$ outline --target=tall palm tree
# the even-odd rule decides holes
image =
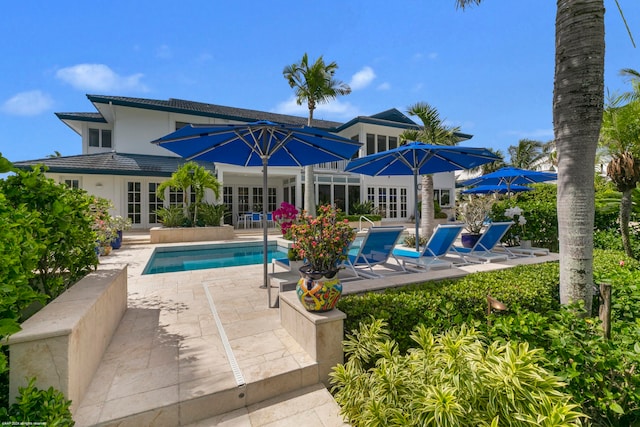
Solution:
[[[401,144],[410,141],[419,141],[434,145],[456,145],[459,140],[455,133],[459,131],[459,127],[450,127],[445,125],[436,108],[424,102],[419,102],[409,107],[407,111],[409,115],[418,117],[422,123],[421,129],[417,130],[405,130],[400,136]],[[433,185],[433,175],[423,175],[421,179],[421,223],[422,235],[428,239],[431,235],[435,226],[434,190]]]
[[[494,172],[506,166],[505,157],[504,153],[500,149],[487,148],[493,154],[500,158],[492,162],[483,164],[476,167],[468,170],[470,178],[471,177],[483,175]]]
[[[508,151],[510,158],[510,164],[515,167],[523,169],[535,170],[538,165],[548,157],[544,152],[544,143],[540,141],[528,139],[520,139],[517,146],[512,145],[508,147]]]
[[[588,313],[591,309],[593,282],[593,228],[595,208],[594,179],[593,169],[604,103],[604,0],[558,0],[556,15],[556,43],[553,106],[554,134],[558,158],[558,182],[557,201],[558,218],[560,257],[560,298],[563,305],[578,300],[584,301]],[[456,0],[456,6],[463,8],[479,4],[482,0]]]
[[[623,248],[628,256],[633,257],[629,234],[629,224],[632,205],[632,192],[640,181],[640,129],[637,125],[637,119],[640,115],[640,100],[636,99],[625,105],[620,105],[625,99],[624,94],[610,99],[609,105],[604,109],[603,122],[600,134],[600,143],[610,157],[610,161],[607,167],[607,175],[615,185],[617,190],[622,193],[619,212],[619,218]]]
[[[309,111],[308,126],[312,126],[314,111],[318,104],[327,103],[340,95],[347,95],[351,93],[351,89],[347,84],[335,79],[334,75],[338,67],[336,61],[326,64],[321,56],[311,65],[306,52],[300,62],[285,66],[283,73],[284,78],[288,81],[290,87],[294,89],[297,104],[301,105],[306,101]],[[305,181],[303,207],[309,215],[315,216],[316,210],[315,202],[314,177],[313,165],[305,166]]]

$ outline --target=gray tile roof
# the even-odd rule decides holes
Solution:
[[[278,123],[301,125],[307,125],[307,117],[301,117],[233,107],[171,98],[167,100],[160,100],[117,96],[87,95],[88,99],[93,103],[118,105],[162,111],[167,111],[180,113],[248,122],[260,120],[266,120]],[[329,130],[337,128],[343,123],[331,121],[313,119],[312,126]],[[78,114],[82,113],[57,113],[58,117],[61,115]],[[82,120],[83,116],[77,116],[77,119]]]
[[[185,160],[178,157],[158,156],[110,152],[106,153],[56,157],[16,162],[12,163],[16,168],[27,169],[34,165],[44,165],[49,168],[49,172],[56,173],[96,174],[169,177]],[[215,170],[214,164],[207,162],[197,162],[208,169]]]

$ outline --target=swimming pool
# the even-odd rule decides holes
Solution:
[[[209,245],[163,247],[156,247],[142,274],[153,274],[237,266],[263,263],[263,242],[246,242],[244,243],[232,243]],[[268,263],[274,258],[287,258],[287,249],[272,242],[268,243]]]

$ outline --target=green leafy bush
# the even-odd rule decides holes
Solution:
[[[222,204],[218,205],[211,204],[204,202],[190,205],[189,210],[193,218],[196,207],[198,212],[197,217],[197,222],[196,226],[220,226],[221,222],[224,217],[226,209],[226,206]]]
[[[364,215],[373,214],[374,210],[374,206],[372,201],[367,201],[362,203],[356,202],[352,203],[349,208],[350,215]]]
[[[407,246],[411,248],[415,248],[416,244],[415,240],[416,240],[415,234],[411,234],[405,237],[403,242],[405,246]],[[425,246],[428,240],[426,236],[420,236],[420,240],[419,244],[422,248],[423,247]]]
[[[389,323],[391,337],[398,342],[401,351],[406,350],[411,343],[409,333],[418,323],[441,330],[467,322],[486,322],[487,295],[490,294],[511,309],[518,307],[534,310],[554,310],[558,308],[558,283],[559,267],[557,263],[546,263],[534,265],[524,265],[498,271],[476,273],[457,280],[447,280],[388,290],[383,293],[345,296],[338,301],[338,308],[347,314],[345,322],[345,331],[350,331],[372,316],[378,319],[383,319]]]
[[[97,264],[95,249],[96,240],[90,208],[93,198],[83,191],[71,189],[65,185],[45,177],[42,169],[35,167],[30,171],[18,171],[0,182],[0,191],[5,195],[7,204],[16,210],[23,206],[33,215],[38,215],[41,225],[32,229],[34,238],[42,245],[37,247],[39,257],[32,285],[40,292],[54,298],[91,271]]]
[[[503,221],[512,220],[504,215],[505,210],[510,207],[517,206],[522,209],[526,222],[526,231],[534,246],[546,248],[554,252],[558,252],[558,242],[556,186],[552,184],[535,184],[532,191],[519,193],[511,199],[503,199],[493,204],[490,217],[494,221]],[[514,244],[517,240],[516,236],[521,232],[521,228],[513,225],[502,240]]]
[[[178,227],[185,226],[188,218],[184,215],[184,211],[183,207],[179,206],[171,206],[167,208],[160,208],[155,211],[160,221],[164,227]]]
[[[19,388],[19,395],[16,402],[8,408],[0,408],[0,417],[3,421],[7,421],[15,425],[31,425],[36,423],[48,426],[55,426],[66,427],[75,425],[70,409],[71,401],[67,400],[63,394],[52,387],[46,390],[41,390],[35,387],[35,378],[32,378],[26,388]]]
[[[484,335],[465,325],[437,335],[430,329],[420,325],[410,336],[418,346],[411,348],[406,355],[401,355],[396,343],[389,338],[385,322],[378,320],[361,326],[343,343],[349,360],[343,365],[337,365],[330,375],[336,401],[341,405],[341,412],[353,426],[396,425],[419,426],[489,426],[506,425],[517,426],[548,425],[579,426],[587,418],[577,410],[569,395],[561,391],[565,384],[541,364],[545,362],[540,350],[530,349],[527,344],[495,343],[486,346]]]

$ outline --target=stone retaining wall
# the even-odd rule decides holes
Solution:
[[[77,408],[99,365],[105,351],[127,308],[127,266],[117,264],[99,265],[98,270],[89,274],[22,324],[22,330],[9,338],[8,342],[10,354],[10,397],[13,403],[18,395],[18,388],[27,386],[30,378],[37,377],[36,386],[41,389],[52,387],[62,392],[72,403],[71,408],[72,412]]]

